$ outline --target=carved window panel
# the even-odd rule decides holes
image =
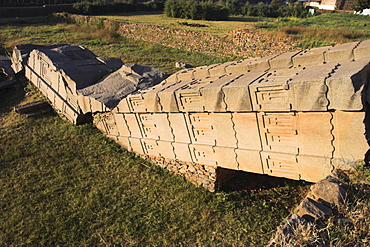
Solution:
[[[287,153],[298,154],[299,143],[298,140],[297,119],[297,115],[293,113],[260,113],[259,116],[259,121],[261,132],[261,138],[264,150],[269,151],[274,151]]]
[[[158,132],[157,125],[153,118],[153,115],[151,114],[139,114],[139,118],[141,127],[143,132],[143,137],[145,138],[158,139]]]
[[[276,110],[283,111],[290,110],[289,97],[289,96],[288,92],[289,88],[288,84],[284,83],[284,84],[264,86],[257,86],[255,89],[256,110]]]
[[[203,106],[200,92],[182,92],[178,94],[180,105],[180,110],[189,111],[193,111],[202,110],[204,106]]]
[[[216,141],[216,136],[214,132],[214,125],[213,127],[210,117],[211,116],[207,113],[193,113],[188,115],[189,119],[189,130],[191,133],[192,141],[195,143],[213,145],[215,145]]]
[[[279,153],[262,152],[262,160],[265,174],[266,174],[279,177],[285,177],[287,178],[299,180],[300,179],[300,175],[298,171],[298,167],[296,155],[294,155]]]
[[[131,111],[139,112],[141,111],[145,111],[144,100],[141,95],[137,96],[133,96],[128,98],[129,105],[131,109]]]
[[[217,164],[217,158],[212,146],[202,145],[190,145],[191,153],[193,157],[194,162],[201,164],[204,164],[216,166]]]

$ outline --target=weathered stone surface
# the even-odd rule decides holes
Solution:
[[[366,140],[364,133],[365,131],[361,124],[364,120],[365,116],[365,112],[354,112],[336,111],[333,115],[333,126],[334,124],[333,134],[335,137],[333,141],[333,144],[335,148],[334,153],[334,159],[333,161],[336,167],[340,169],[350,169],[354,167],[358,161],[363,160],[364,156],[367,151],[369,147]]]
[[[115,68],[120,62],[114,59],[97,57],[82,47],[59,46],[53,49],[33,50],[28,60],[35,61],[36,66],[26,69],[26,75],[71,122],[78,123],[78,117],[95,113],[97,127],[109,137],[128,149],[150,158],[173,172],[182,174],[187,179],[208,188],[214,188],[209,179],[214,179],[213,170],[210,174],[201,166],[219,167],[299,180],[316,182],[325,177],[335,168],[361,159],[368,148],[364,134],[364,121],[370,100],[367,83],[370,77],[370,67],[368,58],[357,54],[359,50],[366,51],[367,41],[347,44],[230,62],[181,70],[165,79],[154,69],[137,65],[121,66],[120,70],[97,83],[92,79],[107,73],[107,68]],[[72,65],[76,67],[87,67],[77,72],[72,70]],[[170,165],[164,165],[165,158],[173,160]],[[37,60],[38,56],[43,57],[42,61]],[[370,124],[365,120],[367,130]],[[196,164],[190,166],[181,162]]]
[[[315,219],[319,219],[324,218],[331,215],[332,214],[332,210],[328,207],[310,198],[305,198],[300,204],[296,210],[296,214],[301,217],[305,218],[307,217],[311,217]]]
[[[159,83],[161,81],[167,77],[165,73],[157,69],[149,67],[137,65],[138,64],[124,64],[121,68],[114,72],[108,75],[94,84],[77,91],[82,95],[91,97],[102,103],[109,108],[112,109],[117,106],[119,102],[128,95],[138,90],[144,90]]]
[[[318,182],[311,188],[311,192],[310,197],[317,201],[321,201],[329,205],[334,205],[339,206],[343,204],[347,197],[347,194],[342,183],[338,180],[334,178],[330,177],[326,178],[328,179],[323,179]]]

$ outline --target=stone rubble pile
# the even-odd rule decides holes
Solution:
[[[202,53],[207,55],[228,57],[232,58],[237,57],[241,57],[245,58],[252,57],[258,57],[282,53],[290,51],[296,50],[295,45],[289,38],[278,40],[273,36],[261,33],[255,30],[248,29],[232,30],[224,37],[191,31],[157,26],[133,23],[129,23],[111,20],[103,20],[111,25],[118,25],[118,33],[123,36],[137,40],[141,40],[183,50]],[[91,23],[98,23],[102,21],[99,18],[86,16],[74,15],[69,15],[70,18],[78,22]],[[115,22],[117,24],[111,24]]]

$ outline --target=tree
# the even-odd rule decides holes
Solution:
[[[366,9],[370,8],[370,0],[357,0],[352,7],[355,11],[360,12],[361,12],[365,9]]]

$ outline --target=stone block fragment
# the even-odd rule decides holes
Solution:
[[[333,62],[339,63],[348,62],[353,60],[354,59],[353,50],[358,44],[360,42],[351,42],[353,43],[339,44],[329,48],[325,53],[324,51],[324,58],[326,63],[335,63]]]
[[[212,77],[219,77],[224,75],[228,72],[226,72],[226,67],[231,66],[236,64],[238,62],[233,61],[232,62],[228,62],[220,64],[217,64],[217,66],[213,66],[209,68],[209,75]]]
[[[249,66],[251,62],[255,62],[257,60],[253,59],[246,59],[242,60],[236,61],[234,63],[230,63],[229,65],[225,67],[226,74],[243,74],[249,71]]]
[[[85,114],[89,112],[92,112],[90,101],[90,98],[88,96],[84,96],[80,94],[78,94],[77,101],[78,105],[80,108],[82,112],[83,113]]]
[[[150,90],[146,90],[141,93],[137,93],[128,95],[126,99],[131,112],[137,112],[135,113],[144,112],[160,112],[161,110],[160,103],[159,105],[159,100],[155,91],[154,92]]]
[[[329,205],[334,205],[339,206],[343,204],[346,200],[347,198],[347,193],[345,189],[345,185],[340,181],[337,179],[333,178],[330,176],[326,178],[319,181],[314,185],[311,187],[311,191],[309,195],[312,198],[317,201],[319,201],[325,203]]]
[[[239,170],[255,173],[262,174],[264,174],[263,167],[260,154],[260,151],[252,150],[247,150],[239,148],[235,150],[236,154],[236,159],[239,165]]]
[[[369,60],[357,60],[359,61],[348,62],[344,62],[336,66],[336,68],[331,75],[327,78],[326,83],[328,87],[328,91],[329,109],[338,110],[346,110],[357,111],[363,109],[363,101],[362,97],[363,91],[365,84],[369,81],[370,73],[370,67]]]
[[[181,89],[182,87],[186,87],[194,80],[189,80],[191,81],[178,81],[172,84],[168,85],[164,85],[162,88],[158,89],[158,94],[160,105],[161,103],[161,108],[162,112],[179,112],[179,108],[175,94],[176,91]],[[190,97],[191,99],[191,94]]]
[[[174,138],[171,129],[169,125],[168,115],[164,113],[140,113],[136,115],[139,122],[139,126],[141,129],[143,138],[151,139],[155,140],[174,141]]]
[[[354,55],[354,60],[357,60],[355,61],[362,59],[367,59],[369,58],[370,46],[370,40],[360,41],[359,43],[355,48],[353,51]]]
[[[306,218],[311,218],[311,217],[316,220],[324,218],[329,216],[332,215],[332,209],[316,201],[309,198],[305,198],[300,204],[297,209],[297,210],[296,214],[301,217]]]
[[[369,148],[365,136],[365,127],[363,122],[365,116],[365,112],[351,112],[337,111],[333,113],[334,118],[333,119],[334,128],[333,130],[334,140],[333,144],[335,148],[334,153],[334,160],[333,162],[336,168],[345,169],[352,168],[355,163],[359,160],[363,160],[366,152]]]
[[[109,112],[105,113],[103,113],[94,115],[94,121],[95,125],[99,130],[107,135],[112,136],[118,136],[119,134],[117,128],[117,127],[113,114]]]
[[[193,76],[193,78],[190,78],[190,82],[191,81],[194,79],[201,79],[206,78],[210,76],[209,69],[218,65],[211,65],[209,66],[202,66],[194,68],[193,72],[192,70]],[[188,80],[189,82],[189,79]]]
[[[129,137],[123,136],[118,136],[116,137],[117,139],[117,143],[121,146],[125,148],[129,151],[132,151],[131,145],[130,144]]]
[[[294,67],[287,69],[279,69],[270,72],[254,82],[249,87],[254,111],[326,111],[329,103],[326,96],[327,90],[325,83],[326,78],[330,75],[335,67],[335,64],[325,64],[325,65],[309,67]],[[311,76],[315,74],[314,78]]]
[[[332,133],[333,128],[332,121],[332,117],[333,117],[331,112],[300,112],[296,113],[297,119],[297,125],[298,147],[300,155],[311,155],[331,158],[335,148],[332,143],[335,138]]]

